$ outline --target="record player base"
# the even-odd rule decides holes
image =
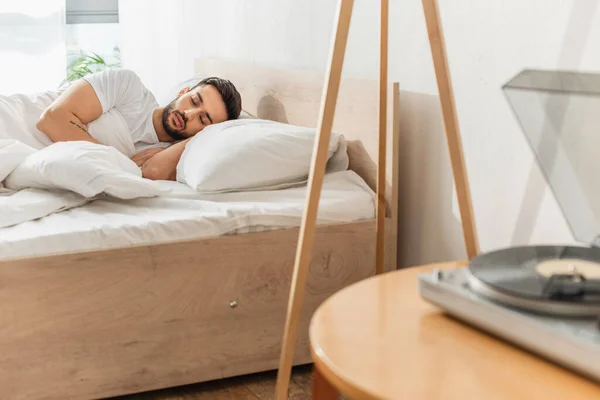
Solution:
[[[596,320],[597,316],[572,318],[559,315],[549,315],[525,310],[515,305],[511,307],[499,301],[491,301],[475,291],[478,280],[470,280],[470,266],[425,274],[419,276],[420,294],[428,301],[437,305],[456,318],[478,327],[484,330],[586,376],[600,384],[600,331]],[[507,276],[501,276],[502,281],[507,281]],[[564,302],[568,305],[577,305],[577,303]],[[506,297],[517,304],[516,299]]]

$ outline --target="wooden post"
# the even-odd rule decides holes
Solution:
[[[393,254],[388,254],[387,257],[393,268],[398,268],[398,243],[399,237],[398,233],[399,219],[399,189],[400,185],[399,170],[400,134],[400,86],[398,82],[393,82],[392,87],[391,105],[392,115],[391,121],[392,127],[392,141],[391,148],[393,156],[392,158],[391,185],[392,194],[391,195],[391,221],[388,220],[391,226],[385,229],[394,233],[386,236],[395,242],[390,246],[389,244],[385,247]]]
[[[299,236],[286,320],[283,338],[281,355],[276,387],[276,399],[282,400],[287,398],[290,377],[294,354],[298,326],[304,294],[307,273],[311,256],[315,230],[316,219],[326,165],[328,149],[340,82],[354,0],[338,0],[338,5],[336,19],[336,26],[332,40],[332,45],[329,64],[323,93],[319,120],[308,185],[308,194]]]
[[[385,240],[386,192],[386,150],[387,128],[388,64],[388,13],[389,7],[388,0],[381,0],[380,21],[380,61],[379,84],[379,130],[377,172],[377,177],[376,234],[376,274],[382,274],[385,270]]]
[[[439,16],[437,0],[422,0],[423,7],[437,82],[446,134],[448,148],[451,162],[461,217],[464,240],[468,258],[471,259],[479,253],[479,247],[472,207],[470,192],[463,154],[459,127],[456,112],[454,97],[447,59],[442,28]]]

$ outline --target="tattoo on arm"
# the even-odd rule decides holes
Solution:
[[[73,121],[68,121],[72,124],[78,127],[79,129],[83,131],[87,134],[90,134],[87,131],[87,130],[77,123]]]

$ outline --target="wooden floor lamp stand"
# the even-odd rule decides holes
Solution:
[[[282,400],[287,398],[297,332],[306,280],[313,244],[318,207],[327,159],[327,154],[334,117],[354,0],[338,0],[335,29],[332,38],[332,44],[322,99],[316,138],[308,184],[308,194],[299,237],[289,299],[276,387],[276,399]],[[461,215],[465,244],[469,259],[478,253],[478,248],[468,183],[464,163],[454,100],[437,4],[437,0],[422,0],[431,51],[435,69],[448,146],[458,198]],[[379,133],[377,195],[377,214],[376,273],[382,273],[384,269],[384,240],[386,162],[388,51],[388,0],[381,0],[379,96]],[[317,372],[314,383],[315,395],[333,396],[332,387]]]

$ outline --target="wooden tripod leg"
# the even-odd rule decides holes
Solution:
[[[462,149],[461,140],[455,105],[454,97],[448,65],[442,28],[440,21],[437,0],[422,0],[436,77],[446,134],[448,147],[453,173],[461,217],[465,245],[468,258],[470,259],[479,253],[479,248],[469,186]]]
[[[386,192],[386,150],[387,129],[388,77],[388,0],[381,0],[380,39],[380,62],[379,85],[379,138],[378,143],[377,182],[376,231],[376,274],[382,274],[385,270],[385,240]]]
[[[340,82],[353,4],[354,0],[338,0],[338,8],[330,58],[323,94],[319,120],[308,185],[308,194],[298,242],[283,339],[281,355],[276,387],[276,399],[284,400],[287,396],[299,320],[304,294],[307,273],[311,256],[318,208],[327,159],[328,149]]]

